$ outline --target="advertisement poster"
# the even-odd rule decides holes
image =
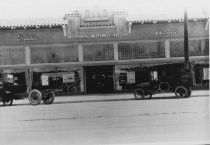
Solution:
[[[203,68],[203,80],[209,80],[209,68]]]
[[[42,82],[42,86],[48,86],[49,84],[49,76],[45,75],[42,75],[41,78]]]
[[[127,82],[128,84],[133,83],[135,83],[135,72],[127,72]]]
[[[70,83],[75,82],[75,77],[74,73],[70,73],[72,74],[64,74],[63,77],[63,83]]]

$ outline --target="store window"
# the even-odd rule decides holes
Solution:
[[[31,62],[32,64],[41,63],[53,63],[70,62],[77,62],[78,60],[78,56],[77,45],[69,45],[67,46],[60,46],[54,47],[56,46],[50,47],[31,47]]]
[[[142,68],[137,65],[120,65],[115,67],[115,87],[117,91],[132,91],[136,88],[137,84],[144,83],[150,81],[151,78],[149,70],[146,68]]]
[[[63,92],[80,92],[82,91],[81,87],[82,83],[81,82],[82,72],[81,68],[77,67],[72,67],[70,68],[57,68],[57,75],[58,85],[60,89],[62,89]]]
[[[21,86],[21,90],[22,88],[24,92],[25,91],[27,90],[27,79],[28,81],[26,70],[18,69],[12,70],[14,69],[9,70],[11,69],[4,69],[0,71],[0,82],[3,81],[8,82],[17,86]]]
[[[82,72],[80,68],[75,67],[72,68],[34,68],[33,71],[33,79],[32,88],[34,88],[42,90],[50,89],[54,89],[58,92],[80,92],[81,90],[81,78]]]
[[[0,65],[9,65],[24,64],[26,63],[25,54],[25,48],[20,47],[22,48],[16,47],[18,48],[0,48]]]
[[[154,58],[160,58],[164,57],[165,53],[164,51],[165,51],[163,42],[138,42],[136,43],[119,43],[118,45],[119,55],[119,59],[137,59]]]
[[[113,44],[95,44],[93,45],[84,45],[83,48],[84,61],[97,61],[112,60],[114,59],[114,55]]]

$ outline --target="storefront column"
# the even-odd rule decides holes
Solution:
[[[27,91],[28,92],[31,90],[32,86],[32,80],[31,76],[32,78],[31,73],[29,69],[30,68],[28,68],[25,73],[26,73],[26,77]],[[30,51],[30,47],[25,47],[25,53],[26,65],[30,65],[31,63]]]
[[[80,76],[81,77],[80,80],[81,80],[80,84],[81,92],[84,92],[84,88],[85,84],[84,79],[84,68],[82,66]]]
[[[78,46],[78,56],[79,62],[83,62],[83,47],[80,43]]]
[[[114,60],[119,60],[119,58],[118,55],[119,57],[118,52],[118,43],[114,43],[113,46],[114,44]]]
[[[166,40],[165,43],[165,58],[170,58],[170,44],[169,40]]]

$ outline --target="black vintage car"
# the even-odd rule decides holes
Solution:
[[[44,104],[52,104],[54,101],[55,95],[53,91],[51,90],[40,90],[34,89],[29,92],[26,91],[26,86],[15,85],[15,84],[8,82],[0,82],[0,102],[3,102],[3,105],[11,106],[13,104],[13,100],[23,99],[27,97],[28,97],[29,103],[33,105],[37,105],[40,104],[41,100],[43,100]]]
[[[148,69],[148,73],[150,76],[148,81],[146,82],[139,83],[137,88],[134,91],[134,95],[136,100],[148,99],[152,98],[152,95],[160,93],[170,92],[174,92],[176,97],[183,98],[189,97],[191,94],[191,87],[193,86],[192,73],[191,69],[190,68],[192,67],[191,64],[179,63],[175,63],[173,64],[169,64],[159,65],[152,67]]]

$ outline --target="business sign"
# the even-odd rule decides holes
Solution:
[[[162,31],[158,31],[160,32],[155,32],[155,35],[162,36],[167,36],[176,35],[178,33],[175,31],[164,31],[166,32]]]
[[[70,83],[75,82],[75,77],[74,73],[69,73],[71,74],[64,74],[63,77],[63,83]]]
[[[203,80],[209,80],[209,68],[203,68]]]
[[[43,75],[42,74],[41,79],[42,86],[48,86],[49,84],[49,76],[45,75]]]
[[[128,84],[133,83],[135,83],[135,72],[133,71],[131,72],[127,72],[127,82]]]
[[[25,34],[18,34],[17,36],[17,40],[18,42],[23,41],[37,41],[38,39],[37,35],[35,34],[31,34],[27,33]]]
[[[79,39],[87,39],[102,38],[121,38],[129,36],[128,35],[128,33],[110,33],[106,34],[102,33],[103,34],[93,34],[79,35],[69,35],[68,38]]]

